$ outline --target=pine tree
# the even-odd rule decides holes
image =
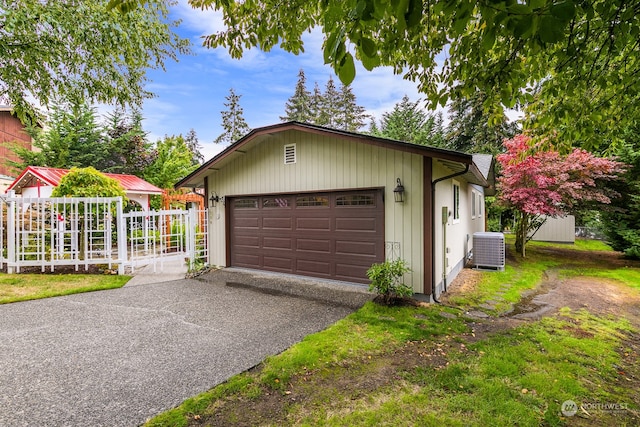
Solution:
[[[336,128],[339,129],[351,132],[355,132],[363,127],[368,116],[365,112],[365,108],[357,104],[355,95],[349,85],[341,85],[340,92],[340,98],[338,112],[336,119]]]
[[[423,145],[437,146],[442,147],[444,143],[444,132],[442,126],[443,121],[441,115],[430,115],[420,108],[419,101],[411,102],[408,96],[404,95],[401,101],[395,105],[391,112],[384,112],[377,135],[392,139]]]
[[[312,94],[306,89],[306,78],[303,69],[300,69],[294,94],[290,97],[285,105],[285,116],[280,116],[281,121],[295,121],[305,123],[313,122],[311,107]]]
[[[81,167],[93,166],[101,163],[108,154],[108,150],[105,147],[102,128],[97,122],[95,110],[84,103],[64,104],[54,105],[45,130],[37,126],[28,126],[27,130],[33,139],[33,145],[36,149],[33,153],[23,150],[14,149],[14,152],[21,158],[22,162],[12,162],[11,166],[19,168],[34,165],[62,168]]]
[[[225,131],[215,139],[214,143],[233,143],[251,131],[243,116],[243,110],[239,102],[242,95],[237,95],[232,87],[229,94],[225,99],[228,101],[223,105],[228,109],[221,112],[222,120],[222,126]]]
[[[335,129],[339,129],[338,122],[339,122],[338,117],[340,113],[341,105],[341,96],[335,85],[335,83],[332,77],[330,77],[326,84],[324,92],[323,92],[320,105],[321,107],[320,113],[317,118],[317,125],[323,126]]]
[[[369,129],[367,133],[370,135],[380,137],[382,136],[381,132],[374,117],[373,116],[370,120]]]
[[[321,125],[323,108],[323,95],[317,82],[314,82],[314,88],[313,93],[311,97],[310,104],[310,123],[317,125]]]
[[[365,113],[365,108],[357,104],[355,95],[349,86],[341,85],[340,90],[338,90],[332,77],[328,79],[323,93],[316,81],[314,85],[313,94],[306,90],[306,78],[302,69],[298,75],[298,80],[294,94],[287,102],[285,106],[286,115],[279,117],[284,121],[293,120],[341,130],[355,132],[364,126],[368,116]]]
[[[200,145],[199,140],[196,133],[193,127],[187,134],[184,138],[185,143],[191,152],[192,154],[192,165],[200,165],[204,163],[204,157],[200,150],[201,150],[202,146]]]
[[[103,162],[94,166],[103,172],[131,174],[142,177],[143,170],[153,161],[153,151],[147,139],[147,134],[142,127],[142,116],[139,110],[134,110],[128,115],[121,109],[117,109],[108,115],[105,127],[105,141],[109,154],[105,158]]]
[[[450,123],[446,134],[447,147],[454,150],[470,153],[481,153],[498,154],[503,150],[503,140],[511,138],[519,132],[517,124],[508,122],[505,116],[496,124],[490,124],[491,111],[485,111],[484,102],[487,97],[478,91],[472,98],[453,98],[450,108]]]
[[[89,106],[85,103],[79,103],[70,105],[70,112],[66,114],[63,120],[64,126],[60,129],[64,132],[61,136],[68,148],[68,153],[67,168],[76,167],[82,168],[91,166],[98,165],[108,156],[108,151],[103,138],[101,126],[97,122],[96,112],[95,108]]]

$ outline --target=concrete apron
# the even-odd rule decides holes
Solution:
[[[369,291],[366,285],[339,281],[318,279],[307,277],[237,268],[225,268],[206,273],[194,279],[207,282],[226,282],[226,286],[252,290],[273,295],[287,295],[309,300],[357,309],[376,296]]]

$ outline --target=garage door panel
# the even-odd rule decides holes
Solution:
[[[233,227],[237,229],[248,228],[256,229],[259,228],[260,224],[259,218],[255,217],[236,217],[233,223]]]
[[[324,217],[316,217],[314,218],[297,218],[296,223],[296,230],[299,231],[311,230],[318,231],[318,230],[325,231],[331,231],[331,219]]]
[[[242,253],[236,253],[234,259],[234,266],[247,267],[254,268],[260,266],[260,258],[258,255]]]
[[[296,250],[301,251],[325,253],[330,254],[332,249],[331,240],[326,239],[324,240],[317,239],[313,239],[297,238],[296,241]]]
[[[368,279],[363,279],[363,277],[366,278],[366,273],[370,266],[349,264],[345,264],[338,263],[336,266],[335,277],[340,280],[350,281],[362,283],[369,283]]]
[[[371,218],[361,217],[359,218],[336,218],[336,223],[335,227],[336,231],[363,231],[376,232],[378,229],[378,222],[375,218]]]
[[[293,245],[291,238],[273,237],[263,237],[263,249],[292,249]]]
[[[264,217],[262,226],[264,230],[265,229],[290,230],[292,230],[292,218],[280,218]]]
[[[378,251],[378,248],[375,242],[361,242],[347,241],[337,240],[336,243],[336,253],[339,254],[351,256],[371,256],[375,257]]]
[[[257,248],[260,246],[259,241],[260,240],[258,236],[237,235],[235,238],[235,243],[237,246]]]
[[[229,247],[232,266],[245,267],[363,283],[369,283],[365,273],[372,263],[384,261],[384,209],[381,190],[357,190],[331,193],[288,195],[270,195],[230,199],[230,210]]]
[[[267,269],[278,270],[278,271],[289,272],[293,269],[293,260],[289,257],[283,257],[265,256],[263,259],[263,267]]]
[[[331,275],[331,264],[328,262],[316,261],[310,260],[298,259],[296,263],[296,271],[299,274],[316,276],[319,275],[330,277]]]

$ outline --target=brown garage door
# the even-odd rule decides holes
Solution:
[[[230,253],[232,266],[259,269],[355,282],[367,283],[366,270],[374,263],[384,261],[384,209],[381,190],[343,192],[230,198]]]

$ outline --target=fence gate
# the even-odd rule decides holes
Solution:
[[[127,260],[125,265],[130,267],[132,271],[138,266],[152,264],[155,272],[158,265],[162,268],[164,262],[175,260],[186,262],[190,268],[194,268],[200,263],[206,263],[208,259],[207,228],[207,211],[194,209],[186,210],[173,210],[138,212],[123,213],[126,232]]]
[[[144,264],[156,265],[172,258],[187,262],[193,269],[199,262],[206,263],[208,258],[206,235],[206,211],[180,210],[123,213],[123,203],[121,197],[109,198],[27,198],[10,196],[0,198],[0,268],[7,267],[7,273],[15,273],[26,267],[38,267],[43,271],[48,268],[52,271],[58,266],[74,266],[76,270],[83,266],[87,271],[90,265],[105,265],[109,268],[117,267],[119,274],[125,274],[125,268],[133,269]]]

